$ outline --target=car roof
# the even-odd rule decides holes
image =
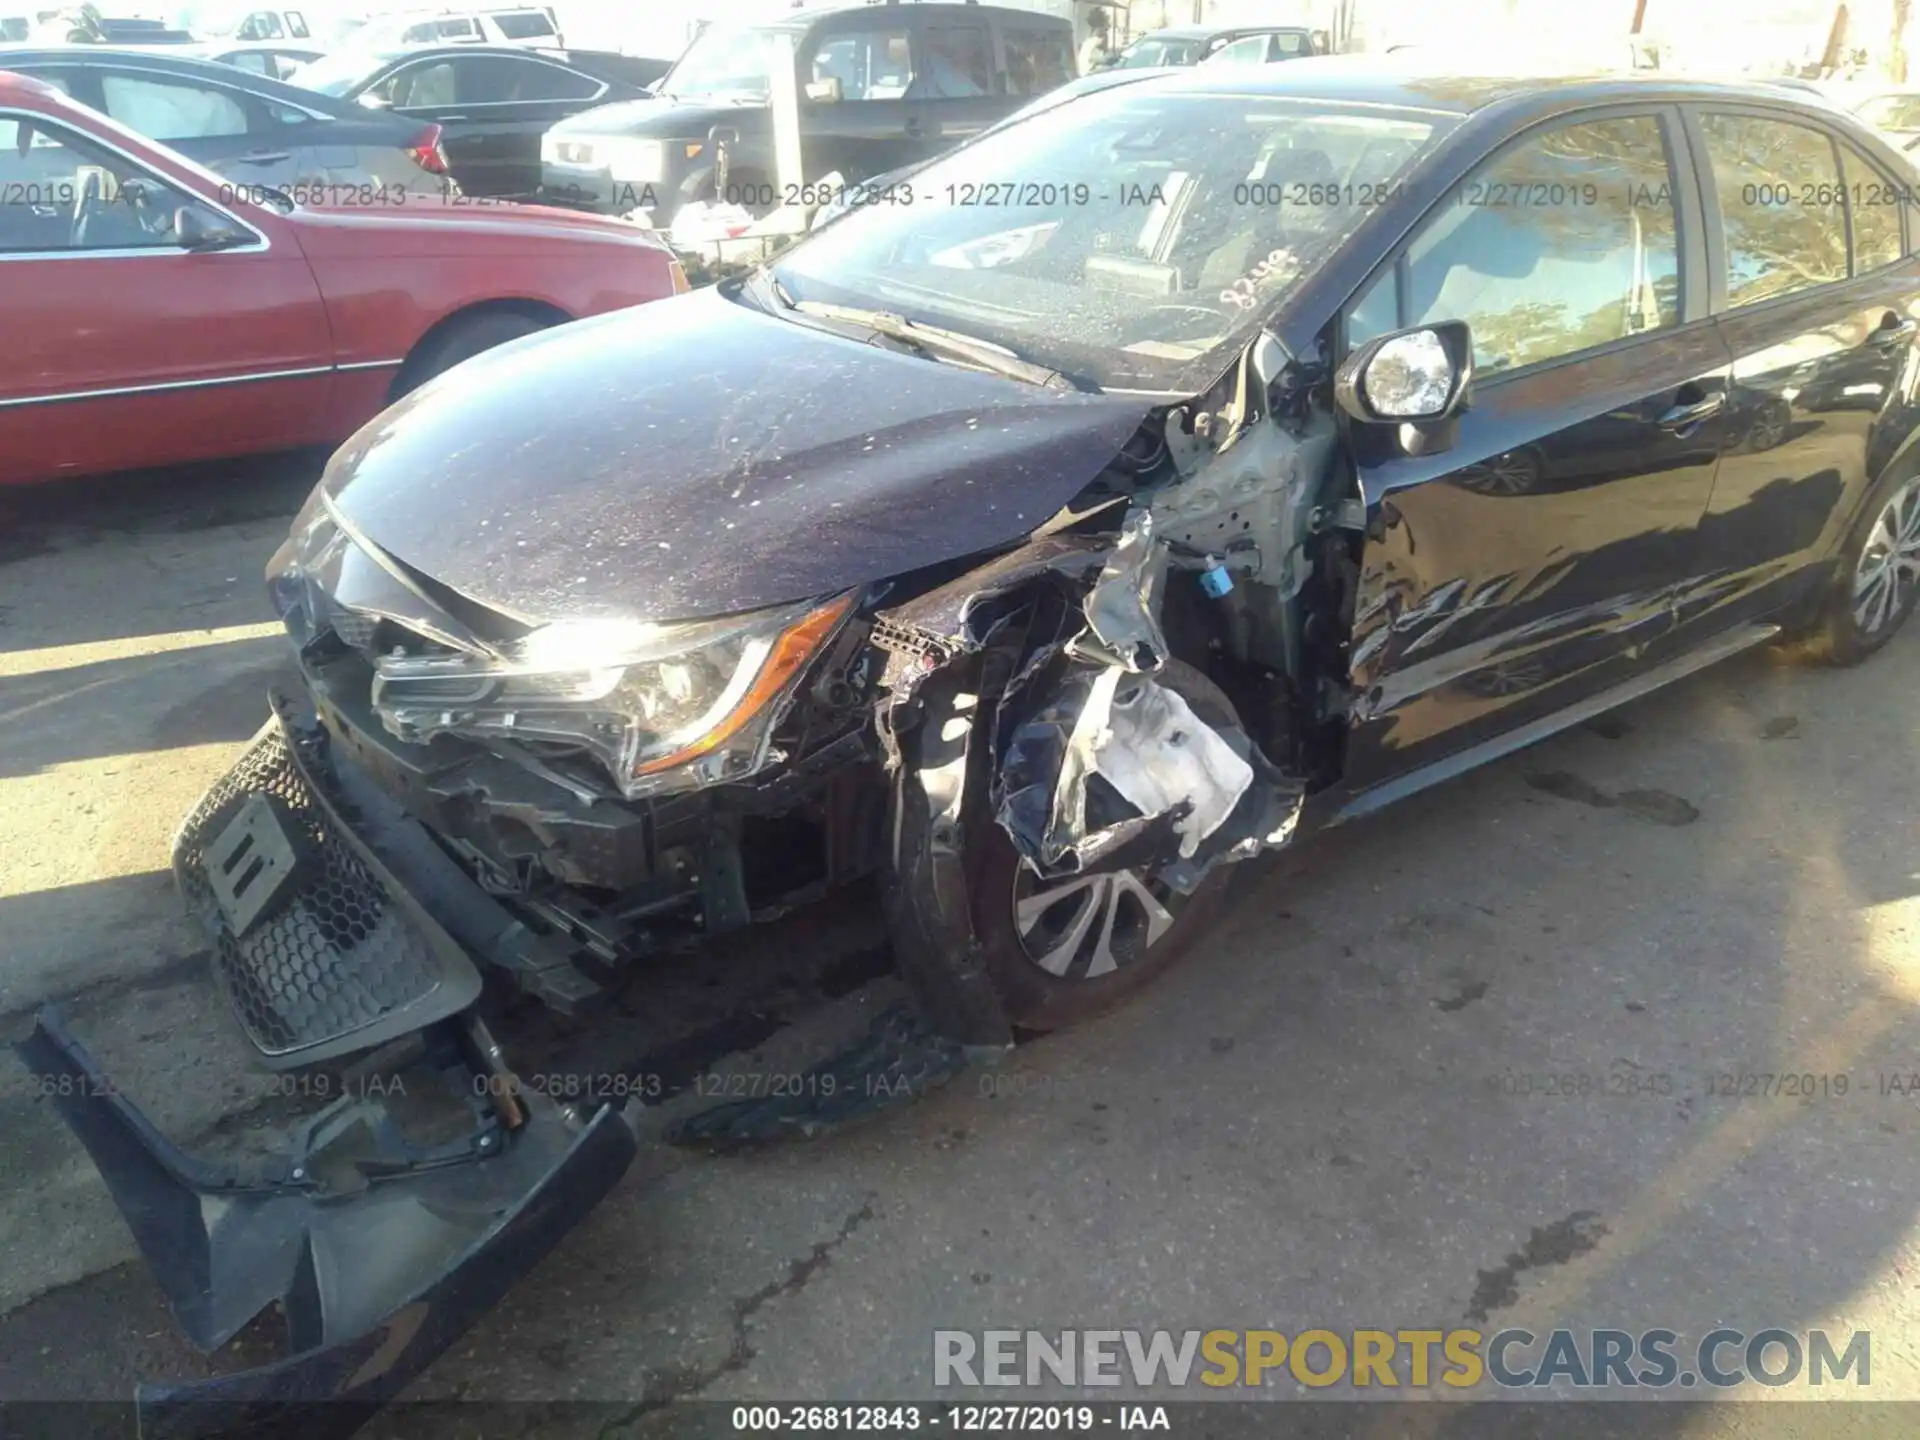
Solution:
[[[495,56],[521,58],[531,56],[566,65],[571,54],[589,55],[606,52],[492,43],[453,43],[433,45],[395,46],[363,51],[350,46],[331,52],[329,59],[342,61],[365,60],[369,73],[392,62],[428,57],[457,56]]]
[[[194,54],[178,54],[175,47],[135,47],[88,44],[76,44],[60,46],[16,47],[0,50],[0,63],[10,66],[31,65],[37,68],[56,66],[83,68],[116,60],[142,69],[213,81],[312,109],[314,100],[327,98],[251,71],[231,66]]]
[[[1140,36],[1138,40],[1204,40],[1223,35],[1236,34],[1292,33],[1309,34],[1309,27],[1281,24],[1249,23],[1230,25],[1193,25],[1168,27],[1157,29]]]
[[[1239,94],[1441,112],[1462,116],[1504,107],[1552,109],[1630,99],[1749,101],[1827,110],[1802,92],[1762,82],[1676,76],[1666,72],[1574,74],[1558,73],[1477,73],[1382,66],[1374,55],[1303,57],[1281,66],[1185,67],[1148,82],[1149,86],[1169,91]]]
[[[961,0],[955,3],[929,3],[925,0],[914,0],[910,7],[915,14],[928,14],[947,19],[962,17],[977,19],[986,16],[1024,23],[1071,28],[1071,23],[1063,17],[1017,7],[973,3],[973,0]],[[750,24],[750,28],[803,29],[822,19],[841,14],[873,13],[876,9],[897,14],[908,8],[897,0],[887,0],[884,5],[869,0],[866,4],[830,3],[794,10],[778,17]]]

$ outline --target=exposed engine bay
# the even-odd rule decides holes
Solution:
[[[1288,842],[1306,790],[1337,769],[1360,504],[1342,500],[1322,368],[1295,362],[1264,336],[1208,396],[1153,411],[1104,472],[1026,542],[985,562],[957,561],[828,599],[680,626],[595,618],[533,628],[466,600],[389,556],[323,501],[297,525],[274,580],[320,722],[339,751],[404,808],[524,927],[506,970],[544,1001],[570,1011],[586,1004],[627,963],[774,915],[899,861],[895,788],[925,774],[905,741],[928,720],[927,684],[963,673],[990,768],[988,814],[1040,877],[1068,876],[1124,861],[1153,868],[1184,893],[1215,867]],[[1177,661],[1220,689],[1236,718],[1210,726],[1162,673]]]

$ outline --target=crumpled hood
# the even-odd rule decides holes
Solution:
[[[1059,393],[859,342],[766,314],[707,289],[530,336],[464,364],[370,422],[335,454],[320,484],[357,532],[409,566],[479,602],[532,623],[611,615],[660,621],[730,613],[827,594],[1019,540],[1066,504],[1111,461],[1147,413],[1142,398]]]

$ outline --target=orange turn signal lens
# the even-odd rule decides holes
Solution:
[[[734,708],[711,729],[675,753],[637,765],[632,773],[637,776],[655,774],[683,766],[723,746],[781,692],[838,626],[853,604],[853,595],[848,593],[813,610],[781,634],[771,648],[756,677]]]

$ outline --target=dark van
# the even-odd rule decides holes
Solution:
[[[694,42],[656,88],[655,98],[600,107],[553,126],[542,145],[543,200],[612,214],[644,209],[663,226],[684,203],[719,199],[761,215],[786,201],[775,164],[771,98],[775,57],[790,52],[796,69],[803,170],[810,181],[834,172],[852,182],[912,164],[973,135],[1074,75],[1071,27],[1065,19],[984,4],[886,4],[813,9],[770,23],[710,29]]]

